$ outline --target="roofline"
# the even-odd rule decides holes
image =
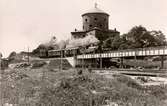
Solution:
[[[121,33],[119,31],[110,29],[106,30],[105,30],[98,28],[94,28],[92,29],[91,29],[87,31],[80,31],[76,32],[78,31],[74,32],[71,32],[71,34],[78,33],[85,33],[95,30],[97,30],[105,32],[110,32]]]
[[[89,12],[91,13],[87,12],[89,13],[85,13],[81,15],[83,18],[84,15],[93,14],[104,14],[108,16],[111,16],[109,14],[104,12],[105,13],[101,12],[91,12],[93,13]]]

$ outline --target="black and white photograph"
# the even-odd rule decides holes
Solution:
[[[0,106],[167,106],[167,0],[0,0]]]

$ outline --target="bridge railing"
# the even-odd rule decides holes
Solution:
[[[103,53],[114,52],[122,52],[129,51],[133,51],[146,50],[152,50],[163,49],[167,49],[167,46],[158,46],[156,47],[152,47],[140,48],[130,49],[126,49],[114,50],[106,51]]]
[[[129,49],[114,51],[106,51],[102,53],[98,53],[88,54],[78,55],[77,58],[99,58],[114,57],[123,57],[138,56],[146,56],[161,55],[167,55],[167,46],[164,46],[160,47],[155,47],[141,48],[133,49]]]

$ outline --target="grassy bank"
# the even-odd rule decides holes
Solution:
[[[111,79],[104,76],[93,73],[90,73],[85,70],[83,72],[79,72],[73,69],[61,71],[57,69],[50,69],[46,67],[42,67],[37,69],[19,69],[11,70],[7,72],[4,72],[2,77],[0,81],[2,82],[1,91],[2,91],[1,98],[4,103],[19,104],[19,106],[27,106],[25,105],[34,106],[42,106],[40,105],[49,106],[102,106],[108,103],[115,103],[120,105],[118,106],[132,106],[130,105],[137,106],[166,106],[165,101],[167,98],[167,86],[155,86],[144,88],[141,86],[134,80],[126,76],[120,75],[113,75]]]

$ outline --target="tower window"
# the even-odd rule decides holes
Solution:
[[[84,20],[87,22],[87,19]]]
[[[94,20],[97,20],[97,18],[94,18]]]
[[[84,25],[83,28],[84,30]]]
[[[103,20],[106,21],[106,18]]]
[[[89,25],[89,27],[92,27],[92,25]]]

